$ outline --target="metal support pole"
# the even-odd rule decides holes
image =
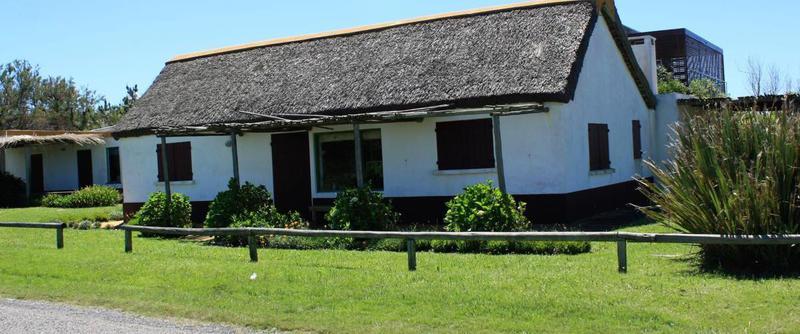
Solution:
[[[125,252],[127,253],[131,253],[132,251],[132,231],[128,230],[126,230],[124,231],[125,241]]]
[[[63,249],[64,247],[64,241],[63,232],[64,226],[61,226],[56,229],[56,243],[57,249]]]
[[[359,124],[353,122],[354,147],[355,153],[355,161],[356,183],[358,188],[362,188],[364,185],[364,180],[362,160],[362,150],[361,133],[360,129]]]
[[[621,273],[627,273],[627,252],[626,248],[627,244],[626,240],[618,240],[617,243],[618,270]]]
[[[407,239],[406,241],[407,245],[408,263],[408,270],[411,271],[415,271],[416,269],[416,254],[415,239]]]
[[[492,115],[493,124],[494,144],[495,157],[496,167],[498,182],[498,187],[504,194],[507,193],[502,149],[502,142],[500,124],[500,117],[497,115]]]
[[[235,131],[232,131],[230,137],[231,135],[231,147],[233,166],[233,175],[236,185],[240,185],[240,173],[239,169],[238,148],[237,135]]]
[[[166,136],[161,136],[161,149],[162,165],[161,165],[164,184],[165,193],[166,197],[165,218],[170,220],[171,202],[171,191],[169,173],[169,168],[167,150]]]

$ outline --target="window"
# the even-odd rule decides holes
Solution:
[[[442,122],[436,123],[436,127],[438,167],[439,170],[456,170],[490,168],[495,167],[492,125],[491,119],[479,119],[477,120]]]
[[[593,171],[610,169],[611,163],[609,159],[609,143],[608,136],[609,130],[607,124],[589,124],[588,131],[589,129],[589,152],[590,170]]]
[[[119,148],[115,147],[106,149],[107,157],[108,179],[108,184],[117,184],[121,183],[121,176],[120,161]]]
[[[353,132],[337,132],[335,133],[321,133],[316,135],[317,167],[317,187],[319,192],[335,192],[356,186],[355,157],[355,146]],[[380,130],[361,130],[362,156],[362,168],[364,175],[364,181],[377,191],[383,189],[383,168]]]
[[[641,131],[641,125],[639,120],[632,120],[632,129],[633,149],[633,153],[634,159],[642,159]]]
[[[167,150],[166,154],[170,181],[188,181],[193,180],[191,152],[191,142],[167,143]],[[157,158],[158,181],[164,181],[163,175],[162,162],[161,146],[159,143],[156,150]]]

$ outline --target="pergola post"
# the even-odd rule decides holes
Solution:
[[[31,151],[31,147],[27,146],[25,150],[25,173],[26,181],[25,179],[26,187],[26,198],[29,202],[31,200],[31,196],[32,190],[31,186],[32,168],[32,162],[31,160],[32,156]]]
[[[355,154],[355,163],[356,181],[358,189],[364,187],[364,179],[362,161],[362,148],[361,133],[360,128],[358,123],[353,123],[354,146]]]
[[[492,115],[493,124],[494,146],[495,155],[496,167],[498,182],[498,187],[504,194],[507,193],[504,166],[503,160],[502,143],[502,139],[500,125],[500,116],[496,114]]]
[[[169,213],[171,206],[171,191],[169,173],[169,166],[167,156],[167,149],[166,136],[161,136],[161,154],[162,162],[161,166],[165,192],[166,196],[166,209]],[[167,214],[166,216],[168,217],[171,215]]]
[[[237,134],[235,130],[233,130],[230,135],[231,139],[231,148],[233,167],[233,177],[237,186],[241,185],[240,184],[240,173],[239,168],[238,149]]]

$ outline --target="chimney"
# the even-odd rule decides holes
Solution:
[[[653,36],[643,35],[644,36],[629,37],[629,41],[631,45],[635,58],[646,78],[653,93],[658,94],[657,70],[656,49],[656,40]]]

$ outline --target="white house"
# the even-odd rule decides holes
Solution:
[[[85,131],[15,130],[2,130],[0,134],[0,150],[4,151],[4,159],[0,160],[0,169],[20,178],[26,183],[28,194],[37,195],[52,192],[70,192],[86,186],[98,184],[121,188],[121,169],[119,147],[109,131]]]
[[[209,202],[225,187],[231,177],[268,187],[280,210],[297,210],[307,215],[330,204],[338,191],[364,182],[383,192],[407,221],[436,221],[444,215],[444,203],[469,185],[490,180],[529,205],[527,214],[536,222],[565,222],[641,200],[634,177],[650,177],[641,159],[655,159],[665,126],[656,124],[657,98],[638,64],[612,1],[591,1],[542,1],[460,12],[332,32],[267,41],[179,56],[169,61],[143,97],[113,131],[120,147],[125,214],[136,212],[151,192],[169,189],[190,196],[197,221],[201,221]],[[167,146],[163,161],[160,147]],[[163,183],[165,168],[169,179]]]

